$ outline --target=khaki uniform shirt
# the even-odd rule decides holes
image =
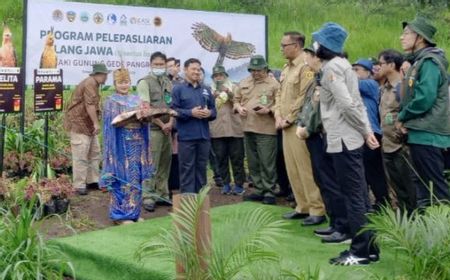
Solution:
[[[73,132],[89,136],[93,136],[94,129],[94,125],[92,122],[86,109],[88,105],[93,105],[96,109],[98,118],[100,118],[100,99],[99,88],[100,86],[94,78],[91,75],[79,83],[73,92],[65,113],[64,122],[64,128],[69,132]]]
[[[220,106],[220,110],[216,104],[217,115],[215,120],[209,123],[210,128],[210,132],[211,138],[232,137],[243,137],[242,121],[239,114],[233,110],[233,97],[237,90],[237,86],[233,84],[232,92],[228,94],[228,99],[225,103]],[[217,93],[213,93],[214,95]]]
[[[331,60],[324,62],[322,67],[323,75],[321,80],[320,103],[321,116],[327,139],[327,152],[332,153],[342,152],[343,148],[342,142],[345,144],[348,150],[354,150],[361,147],[364,143],[364,138],[367,134],[372,133],[366,110],[360,96],[358,80],[357,76],[349,62],[344,58],[336,57]]]
[[[246,117],[242,117],[243,129],[244,132],[251,132],[270,135],[278,135],[275,126],[275,119],[273,115],[275,100],[275,96],[280,87],[279,83],[272,78],[268,77],[261,81],[255,82],[253,78],[250,76],[240,82],[238,89],[234,97],[235,110],[239,105],[247,109],[248,112]],[[265,106],[271,109],[272,113],[259,115],[252,109],[258,106]]]
[[[382,146],[383,152],[388,153],[392,153],[400,149],[403,145],[403,134],[395,127],[400,109],[400,97],[401,93],[400,91],[401,81],[399,80],[395,85],[391,85],[388,81],[385,85],[381,87],[381,97],[379,111],[380,112],[381,126],[383,135],[382,142]]]
[[[306,90],[313,81],[314,79],[314,73],[309,66],[304,63],[305,55],[303,52],[295,59],[284,66],[280,77],[281,87],[276,96],[275,117],[280,117],[286,119],[289,123],[294,124],[300,111],[304,101]]]

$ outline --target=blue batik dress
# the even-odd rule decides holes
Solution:
[[[131,220],[135,221],[139,218],[142,201],[142,182],[149,179],[152,175],[152,171],[150,149],[150,141],[148,135],[148,125],[136,121],[128,124],[122,127],[117,127],[110,124],[112,120],[121,113],[138,109],[140,102],[140,97],[133,95],[123,95],[115,93],[108,98],[104,104],[103,119],[103,161],[102,174],[100,182],[100,187],[107,188],[110,192],[110,218],[116,221],[127,220]]]

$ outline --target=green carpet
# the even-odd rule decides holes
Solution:
[[[171,224],[170,217],[161,217],[134,224],[112,227],[102,230],[85,233],[74,236],[52,240],[56,244],[62,248],[69,257],[75,268],[77,280],[100,280],[104,279],[111,280],[127,279],[140,280],[174,279],[174,268],[173,264],[163,262],[156,259],[147,260],[143,263],[137,263],[133,257],[136,248],[143,242],[160,233],[162,228],[168,228]],[[395,266],[396,255],[388,249],[383,248],[381,262],[363,267],[336,267],[328,264],[328,259],[348,247],[343,245],[324,245],[320,243],[320,239],[313,234],[314,227],[301,227],[298,221],[292,221],[289,226],[290,232],[280,242],[278,250],[285,260],[305,269],[320,267],[321,279],[368,279],[370,275],[375,274],[386,277],[390,279],[401,273],[399,266]],[[281,214],[292,210],[284,207],[268,206],[248,202],[237,204],[212,208],[213,240],[220,237],[221,232],[229,232],[226,222],[232,217],[239,217],[239,213],[245,213],[256,207],[263,207],[269,211],[276,217],[281,217]]]

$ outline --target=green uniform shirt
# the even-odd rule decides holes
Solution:
[[[436,89],[438,89],[441,82],[441,75],[439,67],[430,59],[427,59],[422,65],[420,69],[420,77],[427,77],[416,81],[414,88],[414,97],[406,104],[404,106],[398,116],[398,119],[403,122],[420,117],[431,109],[436,101],[438,92]],[[413,144],[429,145],[440,148],[445,148],[450,147],[450,135],[442,135],[425,131],[408,128],[408,143]]]

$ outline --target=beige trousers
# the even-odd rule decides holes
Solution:
[[[310,156],[305,141],[298,138],[295,133],[297,126],[293,125],[283,130],[283,150],[287,172],[288,176],[297,205],[295,211],[301,213],[309,213],[310,215],[319,216],[325,215],[325,209],[320,192],[320,191],[313,178]]]
[[[89,136],[82,134],[71,132],[70,137],[72,157],[73,183],[74,188],[79,189],[84,189],[86,186],[86,184],[99,182],[99,165],[101,156],[100,153],[100,147],[99,143],[98,136]]]

